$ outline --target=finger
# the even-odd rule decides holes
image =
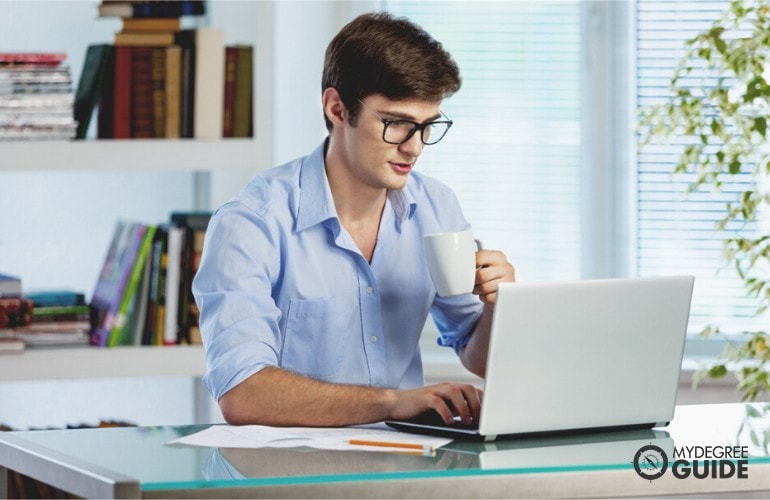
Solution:
[[[476,387],[472,387],[469,395],[466,395],[466,400],[468,404],[471,414],[471,418],[473,422],[478,423],[479,421],[481,406],[482,391]]]
[[[465,424],[470,424],[477,419],[480,409],[480,404],[477,391],[474,386],[468,384],[454,385],[449,394],[449,402],[454,409],[454,413],[460,417],[461,421]]]

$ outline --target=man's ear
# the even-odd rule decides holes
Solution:
[[[348,116],[347,109],[342,101],[338,91],[334,87],[329,87],[322,93],[322,102],[325,115],[331,121],[334,126],[341,126],[347,120]]]

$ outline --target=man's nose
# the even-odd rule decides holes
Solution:
[[[399,150],[403,153],[416,158],[420,155],[424,147],[421,137],[421,130],[416,130],[412,136],[408,140],[403,143],[399,145]]]

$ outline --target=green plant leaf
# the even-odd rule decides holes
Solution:
[[[708,370],[708,374],[709,378],[714,379],[718,379],[723,377],[727,375],[728,371],[724,364],[722,364],[713,366]]]
[[[763,117],[756,117],[754,120],[754,128],[761,136],[765,137],[767,129],[767,120]]]

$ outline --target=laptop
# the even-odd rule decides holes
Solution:
[[[498,289],[492,324],[483,400],[478,426],[446,425],[435,413],[408,421],[387,421],[388,425],[402,431],[433,434],[460,439],[492,441],[500,437],[521,437],[546,433],[567,433],[641,429],[665,426],[673,419],[694,281],[692,276],[653,277],[532,283],[502,283]]]

